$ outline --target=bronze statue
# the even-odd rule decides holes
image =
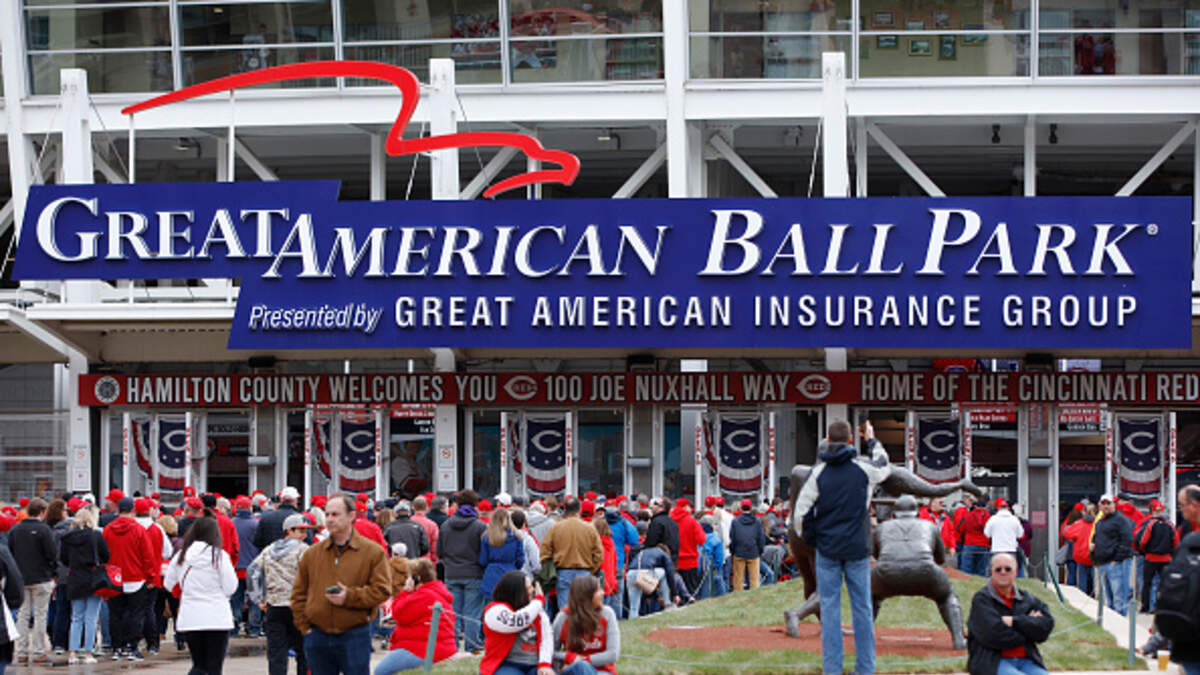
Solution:
[[[788,528],[789,547],[804,584],[805,601],[798,608],[785,611],[785,626],[789,636],[799,637],[799,622],[809,615],[819,615],[820,600],[817,591],[815,568],[815,551],[805,544],[794,519]],[[880,485],[878,494],[888,502],[903,494],[931,497],[943,497],[960,489],[982,497],[983,492],[968,479],[938,484],[929,483],[905,468],[892,465],[889,477]],[[797,465],[792,469],[789,487],[789,513],[794,515],[796,501],[802,487],[811,472],[811,467],[807,465]],[[875,437],[869,423],[865,421],[862,429],[873,463],[879,466],[889,465],[888,457],[881,443]]]

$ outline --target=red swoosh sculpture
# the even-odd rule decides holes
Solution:
[[[403,134],[414,113],[420,97],[420,86],[415,74],[402,67],[377,62],[345,60],[340,61],[321,61],[284,65],[223,77],[186,87],[125,108],[121,112],[128,115],[205,95],[269,83],[309,78],[356,77],[383,80],[396,86],[401,91],[401,109],[387,136],[385,150],[389,156],[400,156],[421,152],[480,146],[517,148],[536,161],[556,164],[561,168],[539,170],[515,175],[492,185],[483,192],[483,197],[492,197],[505,191],[533,184],[546,183],[573,184],[581,168],[579,158],[566,151],[547,149],[536,138],[514,132],[467,132],[405,140]]]

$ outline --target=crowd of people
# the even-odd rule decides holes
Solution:
[[[364,494],[314,495],[306,501],[290,486],[272,497],[259,492],[232,498],[186,490],[177,506],[165,507],[157,495],[126,495],[114,488],[100,503],[90,494],[22,500],[17,507],[0,507],[0,610],[0,675],[8,662],[44,664],[65,653],[69,665],[104,659],[139,661],[158,652],[169,635],[192,659],[194,674],[220,675],[231,635],[265,638],[269,675],[286,675],[293,659],[298,673],[366,675],[374,649],[386,649],[374,675],[387,675],[423,665],[431,631],[436,627],[435,662],[475,653],[485,675],[615,672],[621,645],[619,622],[788,578],[795,571],[787,547],[787,528],[794,524],[814,550],[821,607],[823,670],[842,671],[841,586],[849,587],[856,648],[855,672],[874,672],[874,638],[869,568],[873,488],[888,472],[854,450],[848,423],[832,424],[819,461],[791,514],[780,500],[761,504],[747,497],[728,507],[719,495],[700,503],[649,495],[515,496],[503,493],[486,500],[472,490],[377,501]],[[999,499],[988,505],[967,495],[951,510],[934,498],[919,511],[936,543],[935,559],[988,578],[971,603],[967,629],[970,673],[1040,675],[1045,669],[1037,648],[1055,625],[1048,607],[1013,584],[1028,557],[1029,527],[1016,508]],[[1184,540],[1156,501],[1145,516],[1105,494],[1097,504],[1076,507],[1061,528],[1072,583],[1085,584],[1092,565],[1118,566],[1100,575],[1118,612],[1122,598],[1121,577],[1135,553],[1143,559],[1145,608],[1152,608],[1155,581],[1175,550],[1198,540]],[[1200,526],[1200,488],[1187,486],[1180,493],[1180,508],[1190,529]],[[1200,664],[1195,645],[1175,642],[1176,659],[1193,675]]]

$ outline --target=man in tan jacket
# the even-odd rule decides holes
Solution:
[[[543,539],[540,549],[540,562],[544,564],[548,560],[553,560],[557,571],[556,593],[559,609],[566,608],[571,581],[576,577],[597,572],[603,564],[603,548],[597,529],[580,519],[581,503],[576,497],[568,497],[564,502],[564,517],[552,526]]]
[[[326,524],[330,537],[306,550],[301,560],[289,602],[296,626],[304,635],[304,650],[312,675],[369,675],[371,645],[370,624],[378,608],[390,595],[390,574],[384,550],[358,533],[353,526],[355,511],[353,499],[345,495],[334,495],[327,503]]]

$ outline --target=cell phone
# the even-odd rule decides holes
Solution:
[[[340,592],[340,587],[336,585],[326,587],[325,592],[327,594],[336,594]]]

